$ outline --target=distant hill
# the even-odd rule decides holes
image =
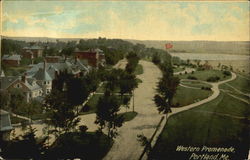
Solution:
[[[160,49],[165,49],[165,47],[164,47],[166,43],[171,43],[173,44],[173,48],[168,51],[173,52],[177,52],[198,53],[211,53],[232,54],[248,54],[249,56],[250,45],[250,41],[168,41],[148,40],[137,40],[123,39],[125,40],[133,43],[134,44],[139,43],[143,44],[147,47],[152,47]],[[21,41],[31,42],[35,41],[46,42],[56,42],[56,40],[65,41],[77,41],[85,38],[57,38],[37,37],[1,37],[5,39],[23,40]]]
[[[82,38],[56,38],[40,37],[8,37],[2,36],[2,39],[10,39],[22,41],[31,42],[40,42],[38,41],[43,42],[56,42],[56,40],[65,41],[77,41],[81,39],[84,39]]]
[[[167,43],[171,43],[173,44],[173,48],[168,51],[173,52],[178,52],[197,53],[212,53],[231,54],[250,54],[250,42],[248,41],[155,41],[147,40],[143,41],[139,40],[127,40],[135,44],[136,43],[140,43],[146,45],[146,47],[152,47],[161,49],[165,49],[165,44]]]

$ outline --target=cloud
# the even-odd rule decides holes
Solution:
[[[14,24],[12,28],[5,28],[4,34],[22,35],[27,36],[33,31],[35,35],[46,36],[52,35],[57,37],[70,36],[91,38],[101,36],[111,38],[162,40],[249,40],[249,10],[242,7],[242,4],[234,3],[204,2],[169,2],[165,1],[155,2],[109,2],[104,3],[98,2],[65,2],[55,3],[43,2],[43,8],[39,8],[38,1],[36,4],[38,11],[25,10],[21,7],[17,7],[14,13],[6,11],[3,17],[6,24],[10,23]],[[48,10],[45,10],[46,3],[51,6]],[[25,22],[26,26],[21,29],[22,22]]]

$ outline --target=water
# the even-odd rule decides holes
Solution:
[[[237,55],[221,54],[216,54],[200,53],[169,53],[173,56],[179,57],[184,60],[188,60],[186,59],[192,60],[196,60],[194,59],[201,60],[250,60],[250,56],[248,55]]]

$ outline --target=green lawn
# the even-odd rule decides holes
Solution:
[[[211,88],[212,86],[209,84],[204,83],[197,81],[184,81],[180,83],[184,84],[183,85],[191,87],[195,87],[199,88],[203,87],[207,87]]]
[[[237,76],[237,78],[233,81],[227,83],[229,84],[239,90],[240,90],[245,93],[250,93],[250,80],[248,80],[239,76]],[[230,87],[225,84],[221,85],[220,84],[220,89],[224,89],[232,91],[236,92],[235,91],[234,89]]]
[[[83,108],[85,111],[82,112],[81,110],[81,114],[86,114],[95,113],[96,111],[96,106],[100,97],[101,97],[104,95],[96,94],[95,95],[94,94]]]
[[[235,116],[250,117],[250,109],[248,105],[236,99],[234,99],[222,93],[218,98],[213,101],[191,110],[180,113],[170,117],[168,120],[166,125],[150,155],[150,159],[174,159],[178,160],[187,159],[191,156],[192,152],[177,152],[175,148],[179,145],[187,146],[201,146],[222,147],[231,146],[236,149],[236,153],[229,153],[230,159],[244,159],[248,152],[249,140],[249,121],[234,118],[227,116],[220,115],[211,113],[207,113],[206,111],[217,113],[234,115]]]
[[[104,93],[105,91],[105,89],[107,84],[105,81],[96,91],[96,93]],[[114,92],[118,93],[120,90],[118,86],[117,88],[115,88]]]
[[[184,71],[184,68],[182,67],[177,67],[175,68],[176,67],[173,68],[174,72],[177,72]]]
[[[86,114],[95,113],[97,109],[96,107],[98,103],[99,99],[99,98],[103,96],[102,94],[96,94],[92,96],[85,106],[84,106],[82,111],[80,111],[81,116],[82,115]],[[127,96],[129,95],[126,95],[123,97]]]
[[[209,77],[213,77],[216,76],[220,77],[220,81],[227,79],[231,78],[229,77],[231,76],[227,76],[225,77],[222,71],[216,70],[206,70],[202,71],[195,71],[193,74],[191,73],[179,75],[179,78],[182,79],[186,79],[189,77],[187,76],[192,76],[198,78],[196,79],[206,81]]]
[[[134,74],[137,75],[143,74],[144,70],[143,72],[143,68],[141,64],[138,64],[135,70]]]
[[[22,123],[27,122],[29,121],[22,119],[15,116],[10,115],[12,116],[10,116],[11,122],[13,124]]]
[[[124,121],[126,121],[124,122],[129,121],[133,119],[137,116],[138,113],[136,112],[134,112],[130,111],[132,112],[127,112],[120,114],[124,116]]]
[[[178,86],[177,91],[173,99],[173,104],[178,106],[175,107],[181,107],[195,102],[199,100],[205,99],[206,98],[212,94],[212,91],[203,90],[199,89],[192,89],[180,86]],[[178,102],[179,106],[177,104]]]

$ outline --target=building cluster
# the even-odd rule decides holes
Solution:
[[[99,49],[90,49],[85,51],[81,51],[77,49],[73,52],[74,58],[67,58],[60,56],[46,56],[43,62],[36,64],[30,64],[28,69],[24,74],[17,76],[5,76],[2,70],[1,72],[0,83],[0,90],[5,90],[10,91],[13,89],[21,89],[25,96],[26,101],[28,102],[32,99],[42,100],[43,97],[51,91],[52,87],[52,82],[60,72],[66,72],[72,74],[77,77],[82,76],[86,74],[93,68],[97,68],[101,66],[105,65],[105,57],[103,51]],[[42,57],[43,52],[43,48],[38,46],[34,46],[30,47],[24,47],[23,50],[22,55],[4,55],[1,61],[9,66],[15,67],[20,65],[21,58],[33,59],[34,58]]]
[[[42,101],[45,96],[51,92],[52,88],[52,81],[62,72],[66,72],[72,74],[76,77],[83,76],[88,73],[92,69],[101,66],[105,65],[105,56],[102,50],[98,49],[91,49],[83,51],[76,49],[73,54],[73,58],[68,58],[60,56],[49,56],[43,57],[43,48],[38,46],[32,46],[30,47],[24,47],[21,54],[16,54],[4,55],[2,58],[2,63],[8,67],[17,67],[21,65],[20,63],[22,58],[29,59],[32,63],[34,58],[38,58],[40,57],[44,59],[44,61],[40,63],[34,64],[33,63],[29,65],[27,70],[23,74],[16,76],[6,76],[3,70],[0,70],[0,90],[6,91],[10,91],[14,89],[19,89],[24,93],[26,102],[29,102],[34,99]],[[0,132],[0,139],[6,139],[9,133],[12,128],[10,120],[10,115],[7,111],[0,110],[1,115]]]

